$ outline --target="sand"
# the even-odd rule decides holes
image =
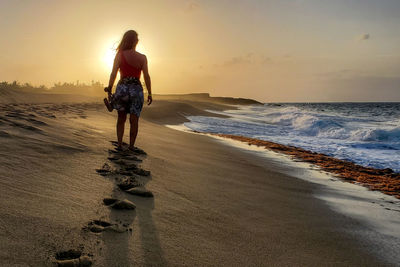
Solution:
[[[273,151],[289,155],[296,159],[311,163],[318,166],[323,170],[333,173],[345,181],[362,185],[372,190],[376,190],[400,199],[400,174],[395,172],[389,168],[385,169],[378,169],[369,167],[365,167],[348,161],[338,159],[319,153],[317,153],[296,147],[283,145],[267,141],[235,135],[209,133],[209,134],[240,141],[248,144],[266,148]]]
[[[373,266],[386,264],[360,236],[365,227],[357,221],[334,212],[312,195],[318,186],[282,173],[266,161],[232,147],[223,145],[212,138],[169,129],[163,125],[185,121],[184,115],[209,114],[204,108],[225,109],[226,105],[183,100],[155,100],[154,105],[144,109],[137,144],[147,154],[123,155],[113,152],[115,113],[107,113],[103,104],[66,104],[2,105],[0,111],[0,152],[1,160],[0,181],[0,266],[51,266],[60,261],[92,262],[94,266],[266,266],[274,265],[333,266],[360,265]],[[146,197],[125,192],[139,186],[154,197]],[[111,206],[123,201],[135,209],[115,209]],[[127,231],[103,230],[111,225]]]

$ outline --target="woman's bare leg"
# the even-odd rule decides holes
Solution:
[[[124,131],[124,128],[127,115],[126,113],[122,111],[118,111],[118,117],[116,129],[117,130],[118,146],[120,148],[122,148],[122,143]]]
[[[136,139],[138,131],[138,122],[139,118],[136,115],[132,114],[130,116],[130,125],[131,123],[130,132],[130,143],[129,148],[133,149]]]

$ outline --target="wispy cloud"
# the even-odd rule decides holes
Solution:
[[[192,12],[193,12],[199,9],[200,7],[199,3],[196,1],[190,0],[188,1],[187,1],[184,8],[185,12],[189,13]]]
[[[233,66],[246,65],[267,64],[271,62],[272,60],[271,58],[263,55],[256,55],[253,53],[248,53],[245,55],[236,56],[232,57],[221,64],[221,66]]]
[[[253,60],[251,55],[250,54],[246,56],[236,56],[231,58],[223,63],[223,65],[228,66],[240,65],[247,64],[251,64]]]
[[[366,33],[364,34],[362,34],[357,37],[357,40],[360,41],[365,41],[370,39],[370,34]]]
[[[350,69],[343,69],[341,70],[336,71],[324,72],[317,73],[314,75],[318,78],[338,79],[344,79],[354,76],[354,71]]]

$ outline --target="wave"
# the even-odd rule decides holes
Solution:
[[[277,126],[287,127],[287,130],[294,131],[299,135],[314,137],[318,137],[354,141],[389,141],[400,142],[400,126],[388,127],[384,124],[375,122],[370,119],[340,116],[333,114],[321,114],[304,111],[296,107],[285,107],[278,111],[274,110],[269,112],[260,113],[254,116],[254,114],[244,113],[240,116],[246,116],[250,120],[254,122],[261,122]],[[262,118],[261,120],[257,118]]]
[[[353,133],[353,137],[355,140],[368,141],[385,141],[396,142],[400,142],[400,127],[395,127],[397,128],[387,129],[362,129],[358,130]]]
[[[362,165],[381,168],[391,168],[400,172],[400,104],[396,103],[391,104],[349,103],[340,103],[328,104],[324,103],[312,104],[288,104],[239,107],[240,109],[216,112],[231,117],[226,119],[196,116],[187,118],[191,121],[184,124],[188,127],[198,131],[238,135],[270,141],[286,145],[292,145],[313,151],[352,161]]]

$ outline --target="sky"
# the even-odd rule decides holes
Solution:
[[[43,84],[49,86],[57,82],[83,82],[98,81],[108,84],[115,48],[126,30],[133,29],[139,33],[138,51],[147,55],[154,93],[162,94],[208,92],[213,96],[227,96],[251,98],[266,102],[385,101],[400,101],[400,0],[189,0],[150,0],[142,1],[102,0],[70,1],[38,0],[0,0],[0,81],[10,81],[29,82],[35,85]]]

